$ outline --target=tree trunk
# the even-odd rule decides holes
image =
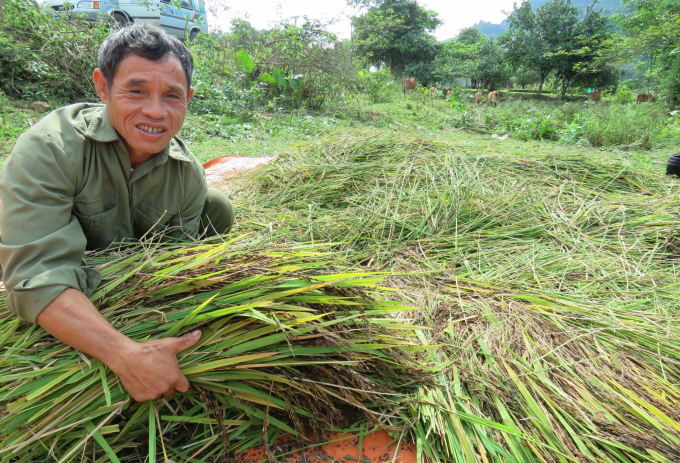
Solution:
[[[676,104],[680,99],[680,53],[676,53],[676,58],[671,80],[671,87],[669,93],[669,104],[670,110],[674,110]]]
[[[562,82],[561,97],[562,100],[565,100],[566,94],[567,84],[567,80],[565,77]]]
[[[538,90],[538,97],[539,101],[541,100],[542,90],[545,79],[545,77],[541,76],[541,77]]]

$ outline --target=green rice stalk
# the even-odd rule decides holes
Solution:
[[[678,461],[680,437],[680,338],[678,245],[680,183],[657,173],[635,170],[630,163],[611,154],[556,148],[547,154],[533,153],[531,145],[453,143],[420,137],[407,137],[382,129],[341,130],[309,143],[291,147],[273,162],[236,184],[234,194],[242,230],[251,231],[274,243],[310,241],[331,244],[360,268],[409,274],[389,282],[403,290],[399,295],[405,305],[421,307],[418,324],[430,327],[418,335],[422,345],[439,345],[430,360],[440,365],[437,387],[424,386],[401,419],[417,423],[408,433],[430,459],[487,462],[613,462]]]
[[[304,441],[307,428],[319,430],[346,427],[361,419],[391,430],[389,419],[407,408],[404,402],[430,375],[416,363],[417,342],[409,321],[395,316],[410,309],[392,301],[371,299],[370,292],[384,277],[373,273],[323,273],[334,259],[317,247],[271,248],[264,253],[260,242],[248,245],[231,242],[182,246],[157,245],[89,256],[89,263],[99,268],[106,280],[91,298],[109,322],[132,340],[143,341],[178,335],[198,327],[204,331],[200,342],[178,356],[181,369],[192,384],[190,392],[144,404],[134,402],[111,371],[100,362],[63,345],[36,326],[18,322],[14,316],[5,312],[0,320],[0,345],[4,352],[0,360],[0,461],[71,461],[86,457],[96,462],[136,457],[141,445],[152,459],[170,454],[176,461],[241,450],[259,442],[264,422],[268,422],[267,440],[287,432]]]

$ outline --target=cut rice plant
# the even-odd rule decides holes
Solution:
[[[545,461],[576,462],[678,462],[680,457],[680,316],[676,314],[666,319],[646,317],[546,294],[510,292],[500,287],[465,279],[436,278],[438,292],[428,301],[409,300],[411,304],[424,306],[419,322],[432,328],[421,335],[424,343],[439,343],[436,353],[440,366],[438,387],[424,386],[404,417],[419,418],[419,424],[407,434],[433,460],[452,460],[458,462],[522,462]],[[415,288],[410,281],[412,295]]]
[[[480,149],[464,144],[408,137],[386,131],[364,129],[339,131],[307,144],[292,147],[272,164],[250,175],[250,181],[236,184],[234,194],[242,230],[258,233],[274,243],[310,241],[333,244],[360,268],[411,275],[389,280],[391,286],[399,287],[404,304],[421,308],[417,323],[432,328],[418,334],[423,345],[435,345],[432,360],[439,365],[437,386],[423,386],[402,419],[416,422],[402,437],[414,439],[429,459],[462,462],[680,462],[680,338],[678,245],[680,182],[658,174],[634,170],[629,163],[599,153],[532,153],[529,145],[514,153],[497,144]]]
[[[105,281],[91,298],[116,329],[139,342],[178,335],[198,327],[204,332],[198,344],[178,355],[180,367],[192,384],[190,392],[154,402],[134,403],[113,373],[100,362],[62,344],[35,325],[26,324],[6,312],[0,321],[0,460],[15,462],[58,461],[137,461],[140,451],[152,461],[159,455],[178,461],[204,461],[210,454],[225,457],[232,451],[275,439],[282,432],[305,439],[308,432],[349,426],[367,420],[375,426],[396,430],[389,422],[403,423],[398,413],[420,384],[430,383],[430,374],[419,365],[413,352],[420,351],[413,326],[394,316],[411,310],[395,302],[371,299],[370,292],[384,277],[378,274],[328,271],[334,260],[330,254],[312,246],[262,248],[261,243],[230,243],[137,247],[88,256],[88,263],[101,271]]]

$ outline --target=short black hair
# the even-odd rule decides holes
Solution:
[[[153,61],[162,60],[169,54],[175,55],[181,62],[187,80],[188,88],[191,87],[194,64],[192,54],[180,40],[170,35],[160,28],[149,23],[137,23],[122,28],[108,36],[98,49],[98,65],[109,86],[113,81],[114,76],[124,58],[132,54]]]

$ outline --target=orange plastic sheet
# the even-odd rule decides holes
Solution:
[[[224,179],[240,172],[256,169],[268,163],[275,158],[275,156],[267,157],[252,157],[235,155],[237,156],[225,156],[214,159],[204,164],[208,186],[213,187],[221,184]]]
[[[297,445],[288,437],[284,436],[278,439],[270,448],[280,463],[317,463],[321,462],[340,463],[417,463],[416,447],[412,444],[401,443],[395,459],[398,441],[391,437],[384,431],[377,431],[364,436],[362,440],[355,434],[342,434],[332,433],[327,443],[288,453],[288,449],[295,449]],[[236,463],[267,463],[267,459],[264,449],[260,446],[255,446],[235,456]]]

